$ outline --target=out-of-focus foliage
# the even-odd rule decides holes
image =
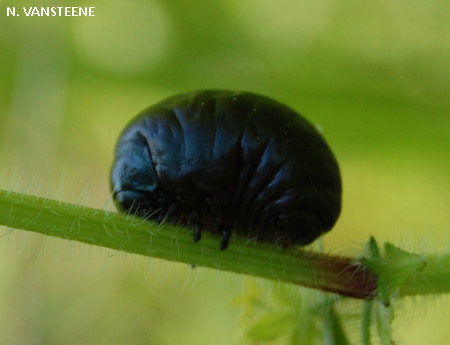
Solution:
[[[0,6],[0,187],[110,209],[108,175],[115,140],[127,121],[144,107],[174,93],[203,88],[224,88],[260,92],[290,105],[319,126],[340,161],[344,182],[344,211],[336,227],[324,240],[326,248],[335,252],[355,254],[371,234],[380,242],[388,240],[418,252],[449,250],[450,159],[450,24],[448,17],[450,3],[446,0],[414,1],[300,0],[248,0],[188,1],[116,0],[42,1],[6,0]],[[229,308],[229,301],[240,292],[240,278],[182,266],[130,258],[62,242],[1,229],[0,246],[3,257],[0,266],[0,343],[16,344],[29,343],[153,343],[233,343],[240,336],[236,310]],[[448,299],[405,301],[397,309],[393,337],[406,344],[447,344],[450,333],[444,321],[449,319]],[[95,17],[25,17],[21,6],[95,6]],[[20,17],[6,16],[6,8],[16,6]]]
[[[283,284],[274,284],[269,287],[253,283],[249,283],[248,291],[235,300],[236,305],[242,306],[244,311],[242,321],[245,330],[244,339],[250,344],[269,344],[273,345],[282,344],[296,345],[305,344],[334,344],[345,345],[349,344],[347,337],[341,323],[342,315],[338,317],[335,312],[336,305],[341,309],[347,308],[347,313],[343,312],[346,318],[354,318],[356,304],[352,304],[353,309],[352,314],[348,314],[349,308],[344,305],[339,297],[331,297],[315,291],[305,290],[300,293],[299,289]],[[352,332],[357,338],[358,335]]]

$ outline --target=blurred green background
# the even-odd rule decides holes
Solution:
[[[268,95],[298,110],[321,129],[340,161],[344,184],[344,208],[336,228],[324,238],[325,248],[332,253],[358,255],[371,234],[380,242],[389,241],[420,253],[449,251],[450,243],[450,25],[448,0],[409,1],[367,0],[218,0],[159,0],[79,0],[75,2],[56,1],[3,1],[0,6],[0,188],[29,193],[100,208],[114,209],[109,199],[108,175],[115,141],[124,125],[143,108],[175,93],[204,88],[247,90]],[[0,344],[221,344],[243,343],[240,309],[230,303],[245,289],[246,280],[241,276],[143,258],[2,228],[0,232]],[[398,301],[394,329],[395,338],[402,344],[449,344],[450,299],[446,295]],[[95,6],[95,17],[25,17],[21,6]],[[15,6],[21,17],[6,16],[6,7]]]

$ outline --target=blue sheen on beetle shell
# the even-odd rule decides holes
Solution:
[[[111,173],[111,186],[115,202],[119,210],[160,221],[164,219],[179,224],[190,226],[194,229],[194,240],[199,241],[202,230],[216,232],[221,235],[221,249],[226,249],[232,232],[266,242],[274,242],[284,247],[308,244],[333,227],[340,213],[342,187],[338,164],[332,152],[322,136],[307,120],[290,108],[271,99],[254,93],[213,90],[203,90],[170,97],[146,109],[130,122],[120,136],[115,151],[115,159]]]

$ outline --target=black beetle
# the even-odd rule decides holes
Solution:
[[[269,98],[252,93],[215,90],[204,90],[174,96],[148,108],[131,121],[121,135],[117,144],[111,175],[111,186],[115,202],[119,210],[160,221],[165,220],[194,227],[194,241],[200,240],[202,229],[219,232],[221,236],[221,250],[228,247],[231,231],[262,241],[277,243],[284,247],[308,244],[333,227],[341,211],[341,179],[337,161],[321,134],[305,119],[291,109]]]

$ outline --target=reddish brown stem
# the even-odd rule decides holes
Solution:
[[[377,275],[367,267],[363,265],[361,261],[351,258],[329,255],[313,253],[314,254],[306,254],[311,266],[316,268],[324,278],[317,277],[316,281],[312,284],[305,282],[299,282],[299,285],[303,285],[322,290],[339,294],[344,296],[361,299],[372,299],[378,295],[378,282]]]

